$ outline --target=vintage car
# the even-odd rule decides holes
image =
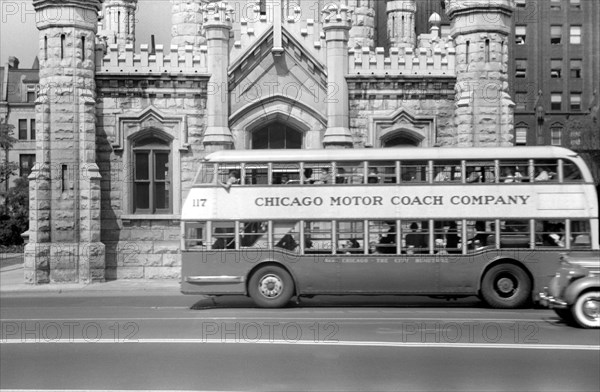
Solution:
[[[600,252],[592,251],[587,254],[578,254],[576,258],[565,254],[561,259],[561,266],[550,283],[539,296],[541,304],[551,308],[562,318],[569,323],[576,324],[584,328],[600,328]]]

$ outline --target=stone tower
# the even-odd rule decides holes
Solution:
[[[104,279],[105,255],[104,245],[100,241],[100,177],[96,159],[95,44],[99,10],[101,5],[99,0],[33,0],[40,43],[40,92],[36,101],[37,164],[30,176],[30,240],[25,249],[25,281],[31,283],[62,282],[87,282]]]
[[[179,54],[182,55],[185,53],[185,46],[190,44],[193,48],[193,54],[196,55],[200,53],[200,47],[206,44],[205,32],[203,25],[204,20],[202,11],[204,6],[210,2],[209,0],[171,0],[172,8],[172,34],[171,45],[178,47]]]
[[[372,51],[375,46],[375,0],[348,0],[348,7],[354,10],[352,17],[352,27],[350,31],[349,47],[356,48],[369,47]]]
[[[508,39],[511,28],[511,17],[515,7],[514,0],[446,0],[446,10],[451,20],[451,35],[454,39],[456,50],[456,107],[454,119],[456,131],[456,143],[460,146],[508,146],[512,144],[514,121],[514,104],[508,92]]]
[[[103,4],[103,8],[101,24],[101,28],[98,34],[105,38],[107,44],[117,44],[120,52],[124,51],[127,44],[135,45],[135,14],[137,7],[137,0],[106,0]]]
[[[386,8],[387,16],[387,28],[390,47],[415,47],[416,42],[415,16],[417,11],[416,0],[387,0]]]

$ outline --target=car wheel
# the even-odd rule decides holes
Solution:
[[[483,298],[492,308],[516,308],[521,307],[529,301],[531,297],[531,280],[525,271],[521,268],[512,264],[501,264],[493,267],[486,273],[482,281],[481,292]]]
[[[278,308],[286,305],[294,293],[294,285],[293,280],[289,273],[282,268],[277,266],[266,266],[256,271],[251,277],[249,281],[248,291],[250,296],[257,306],[267,308]]]
[[[572,315],[577,324],[584,328],[600,328],[600,291],[589,291],[581,294],[572,307]]]

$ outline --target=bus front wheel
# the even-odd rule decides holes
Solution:
[[[248,288],[249,294],[257,306],[265,308],[278,308],[286,305],[294,293],[294,285],[293,280],[287,271],[280,267],[274,266],[269,266],[258,269],[250,278]]]
[[[482,281],[481,292],[483,298],[492,308],[517,308],[523,306],[529,301],[531,294],[531,280],[525,271],[521,268],[512,264],[501,264],[493,267],[486,273]]]

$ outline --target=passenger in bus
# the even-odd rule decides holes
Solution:
[[[552,179],[554,173],[552,173],[548,167],[544,166],[537,168],[535,179],[536,183],[538,181],[542,182],[544,181],[548,181]]]
[[[475,183],[482,182],[482,178],[480,172],[479,173],[480,168],[479,167],[477,168],[468,168],[467,176],[466,181],[468,183]]]
[[[305,168],[304,171],[303,176],[304,174],[303,183],[308,184],[313,184],[315,183],[315,179],[313,177],[313,169],[311,168]]]
[[[377,168],[371,167],[373,168],[369,168],[369,171],[367,181],[369,183],[380,183],[380,179],[379,174]]]
[[[355,239],[348,239],[343,243],[342,247],[346,252],[346,254],[358,253],[360,252],[356,250],[360,248],[360,246],[359,242]]]
[[[446,233],[446,248],[450,250],[450,252],[457,249],[459,245],[460,241],[460,237],[458,236],[457,229],[457,225],[455,221],[451,221],[449,225],[449,227]]]
[[[380,239],[379,242],[380,246],[378,248],[379,253],[386,254],[396,254],[396,246],[392,246],[396,244],[396,229],[395,222],[390,221],[386,221],[385,223],[390,226],[389,227],[387,234]]]
[[[224,187],[228,192],[233,184],[234,185],[241,183],[240,182],[240,175],[239,171],[235,170],[230,170],[229,172],[229,176],[226,182],[224,183],[220,181],[219,182],[220,185]]]
[[[343,184],[347,182],[346,180],[345,173],[346,173],[344,168],[340,167],[338,167],[337,170],[337,175],[335,179],[335,183],[338,184]]]
[[[380,254],[379,249],[378,251],[378,246],[377,242],[373,241],[372,240],[369,244],[369,254]]]
[[[548,225],[546,231],[553,233],[542,235],[543,241],[544,246],[552,246],[565,247],[565,227],[563,223]]]
[[[418,223],[414,222],[410,224],[411,233],[407,234],[405,238],[406,246],[414,252],[418,252],[423,249],[428,249],[428,243],[427,234],[419,232],[419,228]]]
[[[293,251],[298,245],[298,244],[292,235],[288,233],[289,234],[286,234],[279,240],[275,246],[284,249],[291,251]]]
[[[316,184],[331,184],[332,182],[332,177],[330,171],[329,173],[329,168],[325,167],[323,168],[321,168],[321,175],[319,180],[315,181]]]
[[[450,170],[450,168],[437,167],[435,170],[434,182],[440,182],[449,181],[450,179],[448,175],[448,173]]]

